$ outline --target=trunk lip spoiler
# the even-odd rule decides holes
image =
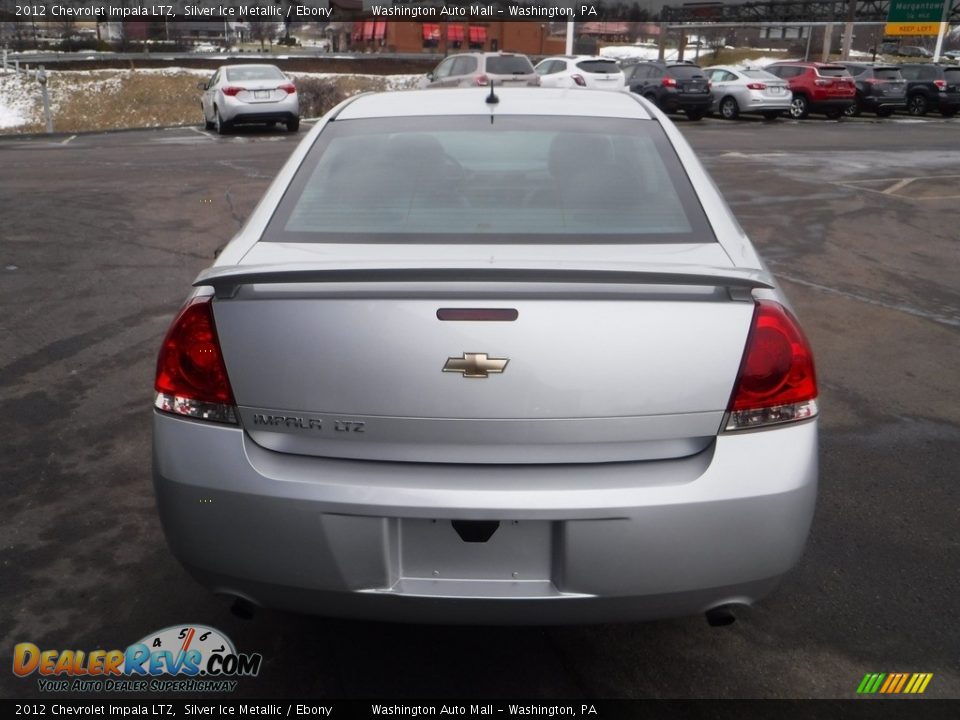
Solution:
[[[655,285],[687,285],[760,289],[774,289],[776,283],[767,271],[755,269],[693,265],[647,263],[577,263],[561,264],[512,262],[501,265],[494,262],[446,261],[442,263],[423,261],[412,264],[382,263],[298,263],[215,266],[202,271],[193,282],[194,287],[212,286],[218,299],[233,297],[241,285],[261,284],[443,282],[484,283],[490,282]]]

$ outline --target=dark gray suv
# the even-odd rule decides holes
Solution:
[[[943,117],[953,117],[960,109],[960,66],[919,63],[901,65],[901,73],[907,81],[907,110],[912,115],[921,116],[932,110],[938,110]]]

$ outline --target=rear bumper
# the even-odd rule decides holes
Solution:
[[[855,96],[850,96],[849,98],[837,99],[834,98],[822,100],[812,100],[810,103],[810,112],[817,113],[828,113],[832,112],[843,111],[852,106],[855,102]]]
[[[285,122],[299,117],[299,102],[297,94],[292,94],[282,101],[270,102],[244,102],[228,96],[223,96],[220,111],[224,121],[237,124],[261,122]]]
[[[257,604],[302,612],[414,622],[567,623],[642,620],[698,613],[725,603],[751,603],[767,594],[801,556],[812,518],[816,492],[817,421],[766,431],[721,436],[707,451],[681,460],[581,465],[529,466],[435,465],[337,460],[284,455],[256,447],[241,429],[191,421],[154,413],[154,481],[161,520],[171,549],[193,576],[214,592],[243,597]],[[488,542],[463,542],[450,520],[500,521]]]
[[[740,108],[741,112],[751,112],[772,111],[776,110],[783,111],[789,110],[791,103],[792,97],[789,93],[781,97],[771,98],[750,96],[748,100]]]
[[[683,95],[668,93],[663,95],[661,102],[661,107],[665,112],[688,111],[688,110],[709,112],[713,101],[712,95],[709,92],[701,95]]]
[[[875,110],[881,108],[887,108],[902,109],[906,108],[907,102],[906,96],[880,96],[864,95],[861,99],[863,108],[869,110]]]

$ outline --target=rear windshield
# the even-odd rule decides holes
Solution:
[[[900,70],[896,68],[880,68],[874,70],[874,74],[877,79],[886,80],[899,80],[903,79]]]
[[[488,57],[486,61],[486,71],[492,74],[508,75],[513,74],[525,74],[534,73],[534,69],[528,58],[524,56],[498,56],[494,57]]]
[[[849,75],[848,71],[843,67],[821,67],[816,70],[822,77],[840,77]]]
[[[715,241],[698,200],[672,146],[658,123],[641,120],[540,116],[495,118],[486,115],[340,120],[326,126],[299,169],[264,234],[264,241],[336,243],[529,243],[533,244],[638,243],[698,243]]]
[[[226,73],[228,80],[236,82],[254,80],[262,80],[285,79],[285,75],[276,67],[263,66],[265,67],[237,67],[227,68]]]
[[[619,67],[616,62],[612,61],[598,60],[585,60],[575,64],[578,68],[586,72],[597,74],[616,74],[621,72]]]
[[[757,79],[764,79],[773,80],[778,79],[776,75],[763,70],[742,70],[741,73],[748,78]]]
[[[667,70],[670,75],[677,79],[687,79],[699,77],[704,77],[702,69],[695,66],[680,65],[676,66],[670,66]]]

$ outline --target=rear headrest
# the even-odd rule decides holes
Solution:
[[[613,162],[613,153],[610,141],[607,136],[584,133],[561,133],[556,135],[551,144],[549,154],[549,172],[556,179],[561,180],[569,177],[586,167],[601,165],[606,165]]]

